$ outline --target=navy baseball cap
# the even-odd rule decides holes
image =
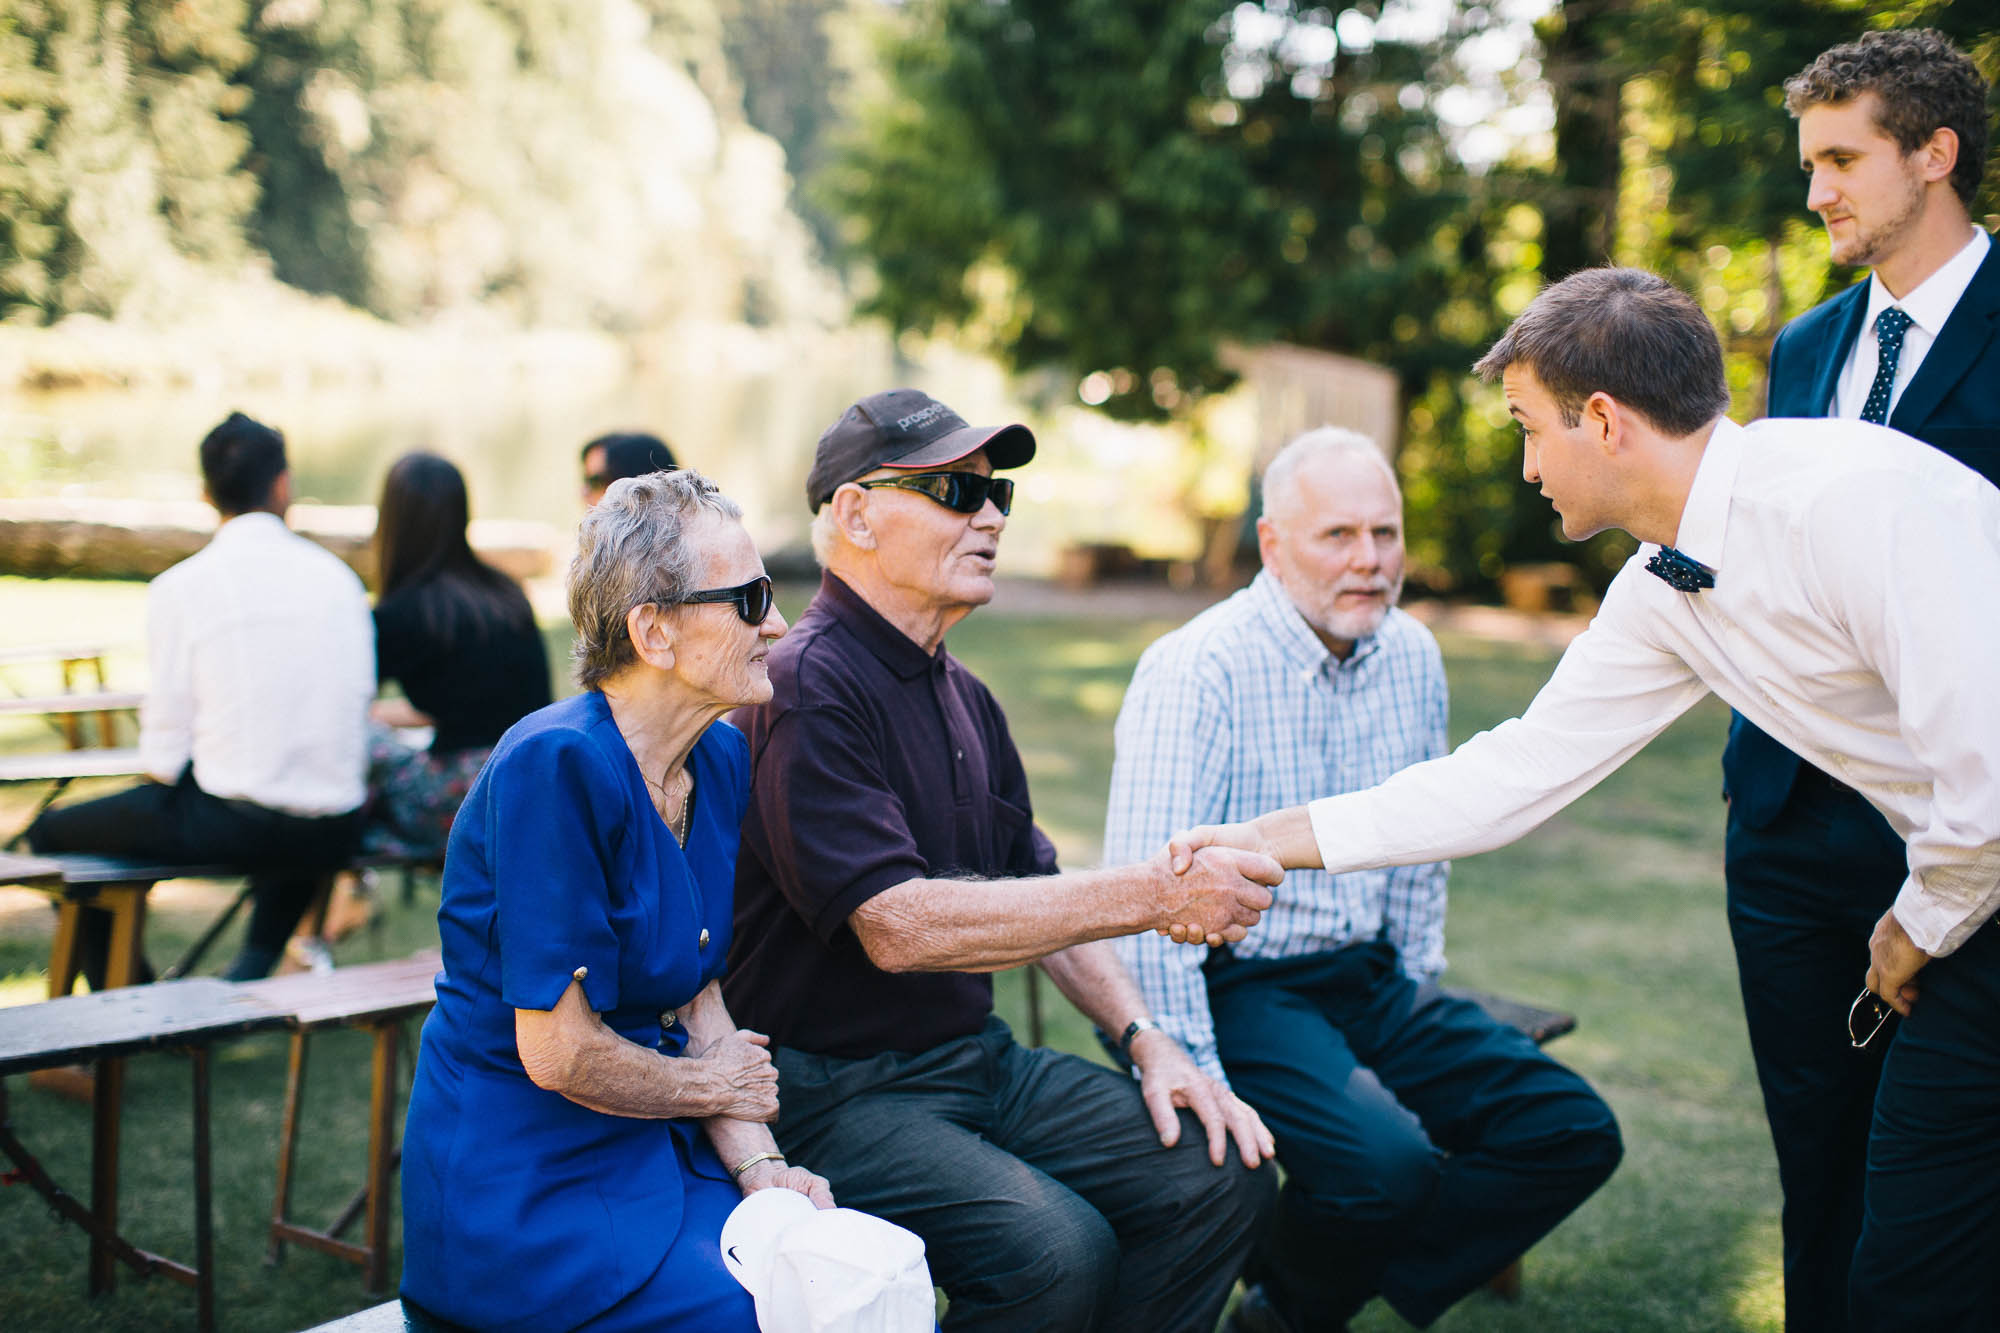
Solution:
[[[1020,423],[996,427],[971,427],[958,414],[921,391],[906,388],[878,392],[855,403],[820,437],[807,483],[808,507],[815,513],[839,486],[880,468],[917,469],[954,462],[984,448],[995,471],[1022,466],[1033,458],[1036,446],[1032,433]]]

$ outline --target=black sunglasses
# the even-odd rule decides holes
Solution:
[[[964,471],[936,471],[860,481],[856,484],[865,489],[887,487],[917,491],[960,514],[977,514],[989,498],[1003,516],[1010,513],[1014,490],[1013,480]]]
[[[772,581],[768,575],[761,575],[749,582],[730,588],[704,590],[689,594],[680,600],[684,604],[733,603],[737,613],[744,622],[752,626],[760,625],[768,615],[772,607],[774,598]]]

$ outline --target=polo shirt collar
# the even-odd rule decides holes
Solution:
[[[1718,574],[1718,583],[1724,559],[1727,519],[1746,437],[1744,429],[1724,416],[1717,421],[1702,456],[1682,514],[1674,544],[1679,551]]]
[[[1332,663],[1336,668],[1358,663],[1374,652],[1378,645],[1378,635],[1370,635],[1356,640],[1354,650],[1344,662],[1334,656],[1301,614],[1276,576],[1266,569],[1256,575],[1247,593],[1285,661],[1307,675],[1317,675]]]
[[[832,618],[849,630],[859,642],[900,678],[908,680],[923,674],[945,659],[946,651],[942,642],[934,655],[926,652],[834,574],[823,571],[822,583],[815,601],[823,602]]]

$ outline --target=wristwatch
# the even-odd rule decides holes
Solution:
[[[1117,1043],[1120,1054],[1129,1061],[1131,1057],[1130,1047],[1133,1041],[1143,1032],[1157,1030],[1159,1026],[1153,1019],[1142,1017],[1132,1021],[1124,1030]]]

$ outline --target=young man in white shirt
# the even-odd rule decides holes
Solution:
[[[1609,774],[1710,690],[1808,761],[1858,790],[1907,841],[1907,878],[1877,923],[1853,1008],[1833,1003],[1819,1021],[1857,1041],[1889,1040],[1870,1141],[1864,1222],[1848,1290],[1853,1327],[1864,1330],[1992,1329],[2000,1318],[2000,1269],[1990,1261],[2000,1215],[2000,934],[1986,927],[2000,900],[2000,692],[1985,685],[1983,667],[2000,659],[2000,489],[1946,455],[1879,425],[1837,420],[1766,420],[1743,429],[1722,416],[1729,399],[1717,337],[1696,303],[1654,274],[1601,268],[1572,275],[1539,295],[1477,367],[1501,381],[1524,436],[1524,479],[1541,487],[1575,540],[1615,526],[1647,543],[1616,578],[1592,627],[1573,642],[1527,713],[1374,788],[1180,836],[1175,854],[1220,842],[1270,853],[1286,867],[1344,871],[1470,855],[1518,839]],[[1895,1033],[1877,1032],[1884,1006],[1904,1016]]]
[[[1771,417],[1836,417],[1885,423],[2000,481],[2000,251],[1969,214],[1987,159],[1987,85],[1972,61],[1935,31],[1876,31],[1825,52],[1786,84],[1787,105],[1798,121],[1801,164],[1809,175],[1806,205],[1823,218],[1835,262],[1872,267],[1870,277],[1788,323],[1773,346],[1767,409]],[[1846,1328],[1845,1281],[1861,1226],[1867,1140],[1886,1039],[1858,1049],[1818,1017],[1852,991],[1852,965],[1905,876],[1905,848],[1893,829],[1849,784],[1802,761],[1779,741],[1737,716],[1723,758],[1728,910],[1751,1039],[1782,1184],[1787,1324],[1832,1333]]]
[[[376,687],[372,620],[360,580],[330,552],[290,532],[282,519],[290,500],[290,477],[280,433],[236,412],[203,439],[200,456],[206,494],[223,521],[207,547],[155,578],[148,596],[149,689],[140,720],[140,752],[151,780],[112,796],[48,810],[28,829],[27,841],[38,852],[85,851],[181,864],[222,863],[252,868],[253,911],[243,946],[224,974],[235,981],[264,976],[272,968],[324,872],[352,855],[366,792],[366,709]],[[102,986],[107,922],[95,912],[86,914],[81,948],[92,987]]]

